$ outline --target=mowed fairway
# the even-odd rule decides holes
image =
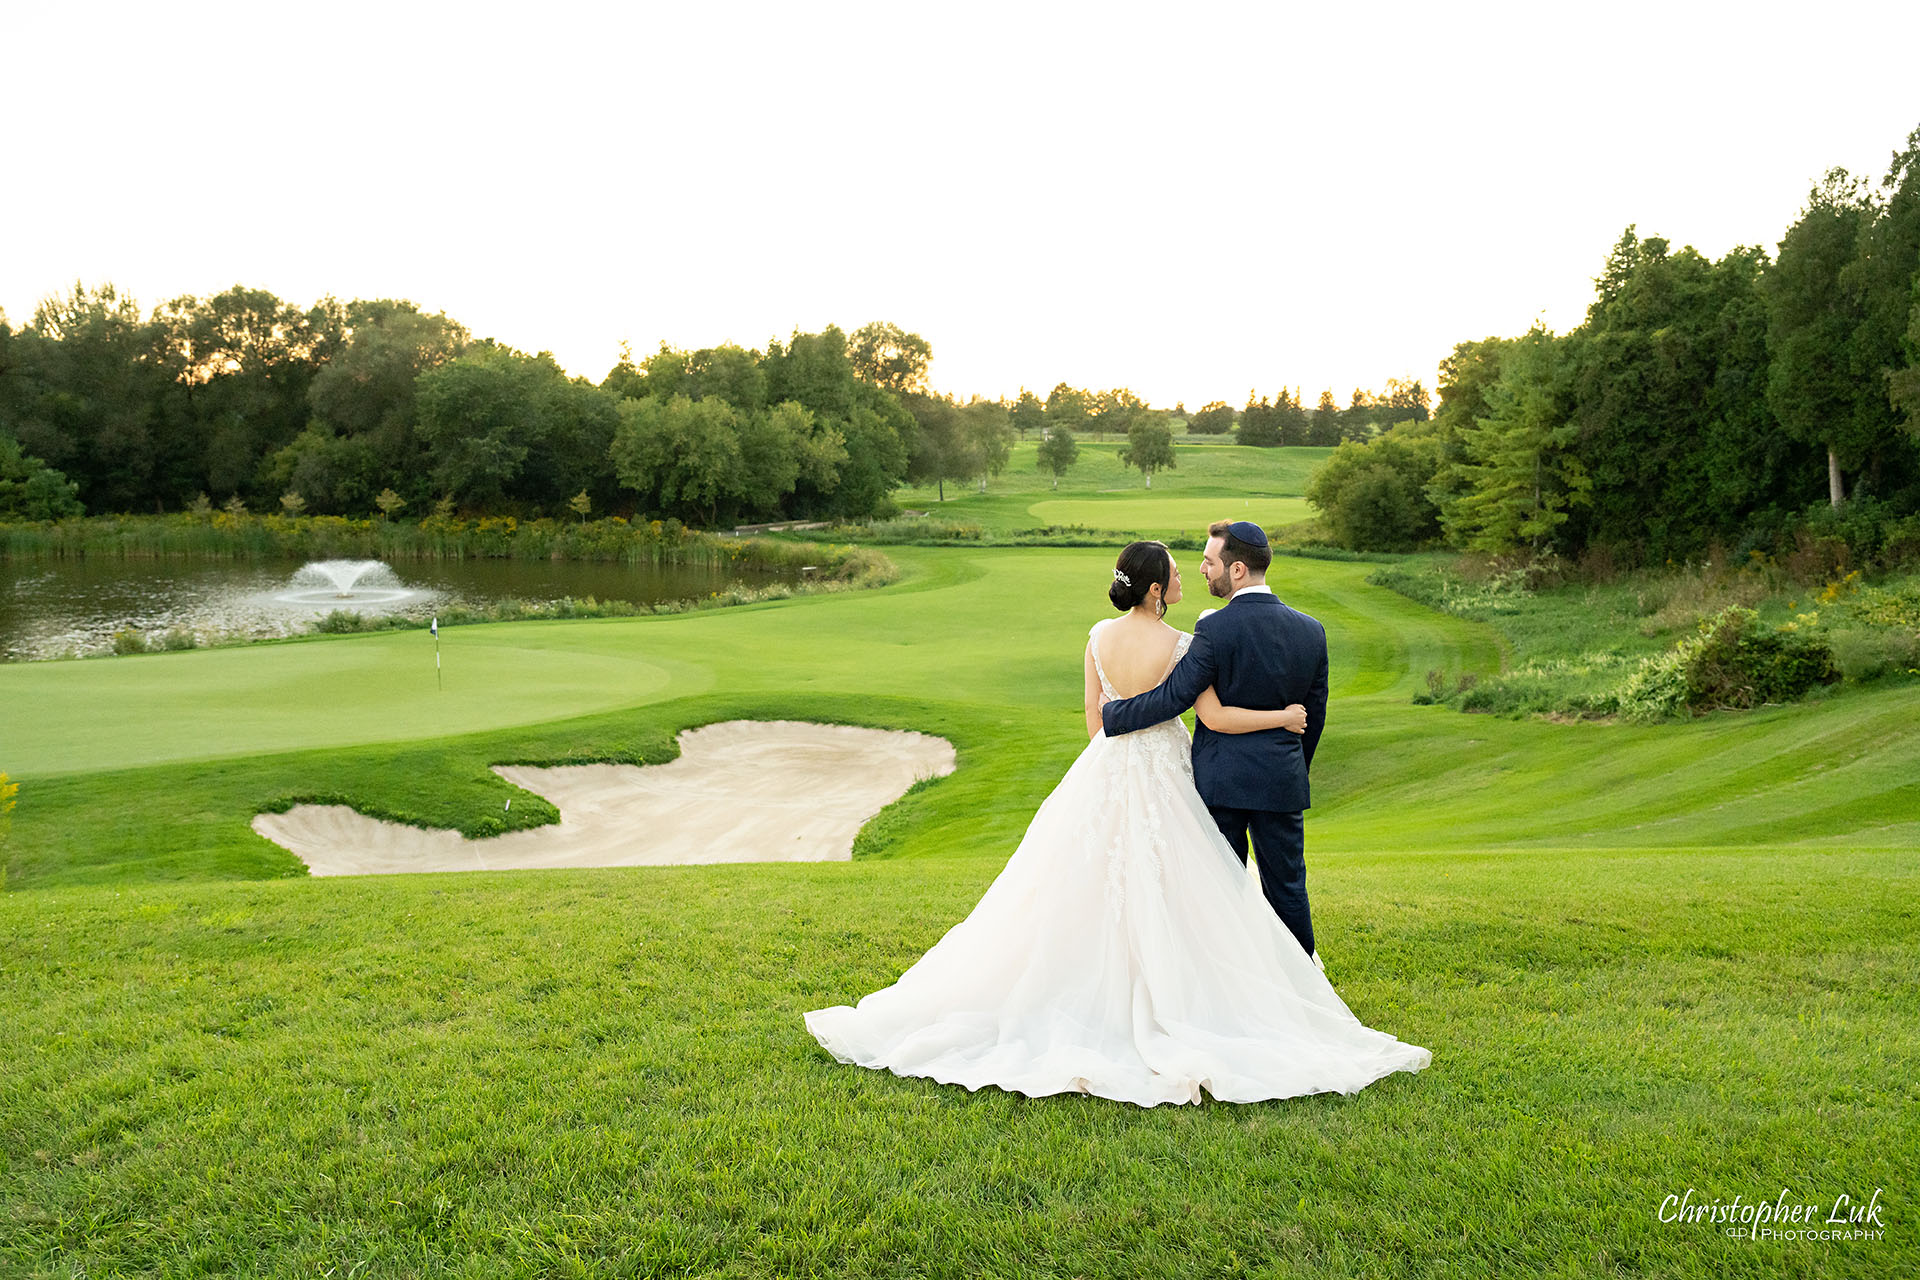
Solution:
[[[1040,525],[1081,525],[1092,528],[1176,532],[1203,539],[1210,524],[1219,519],[1248,520],[1269,528],[1308,519],[1313,511],[1302,498],[1182,498],[1163,500],[1131,495],[1109,497],[1050,500],[1033,503],[1028,510]]]
[[[1271,528],[1309,518],[1314,513],[1302,497],[1312,470],[1331,453],[1330,449],[1299,447],[1264,449],[1222,443],[1210,438],[1176,437],[1176,469],[1156,473],[1149,491],[1141,474],[1119,462],[1122,443],[1081,439],[1078,462],[1057,480],[1039,469],[1035,442],[1016,443],[1001,474],[989,478],[984,493],[967,484],[907,490],[897,495],[900,505],[953,521],[977,523],[984,530],[1005,534],[1038,527],[1074,525],[1147,537],[1200,536],[1215,519],[1253,519]]]
[[[1335,691],[1307,829],[1314,911],[1331,977],[1362,1019],[1434,1050],[1434,1066],[1345,1097],[1148,1111],[1087,1099],[974,1094],[836,1065],[809,1039],[800,1013],[883,986],[969,910],[1084,739],[1078,703],[1085,628],[1104,615],[1111,550],[897,550],[905,579],[886,590],[671,617],[470,627],[446,631],[447,692],[434,690],[430,639],[408,632],[99,661],[0,666],[0,766],[23,782],[0,909],[0,992],[12,1025],[0,1044],[0,1273],[596,1275],[1908,1274],[1917,1268],[1910,1152],[1920,1146],[1920,1003],[1913,991],[1920,832],[1920,690],[1910,686],[1659,728],[1496,720],[1408,704],[1429,669],[1497,669],[1494,634],[1366,584],[1366,564],[1281,559],[1275,587],[1330,627]],[[853,863],[315,879],[246,827],[255,811],[308,794],[467,830],[549,816],[485,770],[490,762],[663,758],[678,727],[742,715],[818,718],[939,732],[959,746],[959,771],[888,810]],[[1712,1225],[1661,1223],[1661,1199],[1693,1188],[1697,1199],[1882,1197],[1889,1226],[1881,1241],[1735,1241]]]

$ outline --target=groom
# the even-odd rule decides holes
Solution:
[[[1277,729],[1236,735],[1196,727],[1191,750],[1196,786],[1225,839],[1245,865],[1249,832],[1268,904],[1317,964],[1305,883],[1302,811],[1310,806],[1308,771],[1324,726],[1328,689],[1328,659],[1324,626],[1281,602],[1264,582],[1272,554],[1264,531],[1253,522],[1221,522],[1212,525],[1201,566],[1212,594],[1230,603],[1198,620],[1188,652],[1160,686],[1134,697],[1108,702],[1101,709],[1109,738],[1158,724],[1184,712],[1211,685],[1224,705],[1274,711],[1298,702],[1307,708],[1307,727],[1303,736]]]

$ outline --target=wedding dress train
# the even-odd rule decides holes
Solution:
[[[1392,1072],[1421,1070],[1432,1060],[1428,1050],[1362,1025],[1267,904],[1256,881],[1228,848],[1193,785],[1186,727],[1177,719],[1115,739],[1096,734],[1040,808],[1006,866],[973,910],[892,985],[857,1002],[806,1013],[805,1024],[822,1046],[843,1062],[975,1089],[988,1085],[1030,1096],[1083,1092],[1146,1106],[1200,1102],[1203,1090],[1220,1101],[1247,1102],[1331,1091],[1350,1094]],[[1117,697],[1099,663],[1098,640],[1102,623],[1089,636],[1096,669],[1107,696]],[[1191,638],[1183,635],[1173,656],[1176,663]]]

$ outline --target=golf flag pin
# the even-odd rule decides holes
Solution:
[[[443,676],[441,670],[441,661],[438,634],[437,615],[433,615],[430,624],[430,633],[434,636],[435,652],[436,676],[437,687],[444,689]]]

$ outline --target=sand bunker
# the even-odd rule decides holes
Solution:
[[[473,841],[451,830],[426,830],[364,816],[345,805],[306,805],[254,818],[253,829],[299,856],[316,875],[741,862],[846,860],[861,826],[921,778],[950,775],[955,766],[955,749],[943,739],[922,734],[798,722],[731,721],[682,732],[680,758],[664,765],[494,766],[500,777],[550,800],[561,812],[559,824]]]

